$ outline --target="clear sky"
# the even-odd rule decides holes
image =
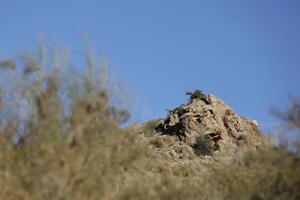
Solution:
[[[300,0],[294,0],[194,0],[179,1],[173,0],[154,0],[150,1],[142,0],[105,0],[53,0],[49,1],[37,0],[0,0],[0,57],[10,56],[25,48],[32,48],[39,38],[48,41],[63,42],[69,46],[75,55],[82,50],[81,32],[86,32],[96,48],[100,48],[108,57],[114,72],[130,87],[136,97],[136,104],[139,109],[144,108],[136,113],[134,119],[140,118],[144,120],[164,116],[167,109],[185,102],[185,91],[200,89],[208,93],[213,93],[220,97],[240,114],[256,120],[262,125],[264,129],[271,127],[276,121],[268,112],[268,108],[273,105],[283,108],[287,105],[289,93],[300,97],[300,33]]]

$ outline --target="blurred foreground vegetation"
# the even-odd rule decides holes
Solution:
[[[135,128],[119,128],[119,125],[128,119],[129,112],[114,102],[117,97],[108,81],[102,62],[94,58],[91,52],[87,49],[86,60],[86,66],[83,66],[76,72],[65,51],[59,48],[48,53],[43,46],[39,45],[36,53],[24,52],[16,59],[7,58],[0,61],[0,79],[1,83],[0,92],[0,199],[57,199],[61,200],[70,199],[251,199],[255,200],[264,199],[300,199],[300,159],[299,142],[290,149],[290,145],[284,145],[262,149],[256,152],[250,152],[241,159],[230,165],[215,165],[211,163],[203,166],[184,164],[176,165],[163,158],[145,144],[144,138],[153,132],[153,121]],[[299,101],[292,100],[290,109],[286,112],[274,111],[283,121],[288,123],[299,135],[300,127],[300,110]],[[158,148],[161,143],[154,143]]]

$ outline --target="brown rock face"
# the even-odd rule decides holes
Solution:
[[[228,106],[221,100],[212,95],[206,95],[201,91],[197,90],[194,92],[186,94],[190,96],[190,99],[188,103],[180,106],[170,111],[168,116],[156,127],[156,130],[162,133],[177,136],[182,141],[191,146],[195,145],[198,137],[204,137],[209,139],[213,146],[213,150],[216,151],[225,149],[229,149],[237,147],[255,148],[264,142],[264,138],[258,129],[256,121],[246,119],[246,118],[238,116],[233,109]]]

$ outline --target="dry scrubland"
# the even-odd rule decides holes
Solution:
[[[255,200],[266,199],[300,199],[300,176],[299,143],[294,145],[282,141],[276,147],[269,142],[251,122],[227,111],[228,124],[223,127],[210,125],[218,122],[218,110],[214,107],[208,109],[188,120],[200,124],[202,128],[198,130],[196,125],[191,126],[181,117],[191,111],[194,105],[208,106],[216,104],[204,102],[203,97],[209,98],[202,93],[191,93],[190,101],[182,107],[172,110],[165,119],[154,120],[138,125],[133,125],[127,128],[118,128],[129,116],[128,111],[118,106],[118,96],[114,91],[114,87],[108,80],[101,61],[95,60],[90,51],[87,51],[86,65],[79,68],[80,73],[75,71],[65,52],[59,49],[47,53],[43,46],[38,46],[35,53],[24,52],[16,59],[5,59],[0,62],[1,71],[0,118],[0,199],[53,199],[57,200],[78,199],[251,199]],[[299,133],[300,125],[300,108],[296,101],[292,101],[290,109],[285,113],[273,111]],[[214,130],[208,134],[201,134],[207,132],[210,127]],[[244,128],[238,127],[235,123],[244,124]],[[195,137],[195,131],[200,134]],[[259,141],[259,145],[254,141]]]

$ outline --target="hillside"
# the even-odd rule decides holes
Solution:
[[[229,162],[234,159],[251,150],[256,150],[259,148],[263,148],[267,145],[271,145],[270,141],[260,132],[257,122],[253,120],[249,120],[236,114],[234,110],[224,103],[224,102],[213,95],[206,95],[197,89],[195,92],[189,93],[189,101],[172,110],[170,110],[166,118],[151,121],[141,125],[134,125],[131,129],[144,135],[148,144],[154,148],[153,150],[162,156],[171,159],[173,163],[188,163],[199,162],[200,164],[209,160],[218,160],[221,162]]]
[[[53,55],[53,61],[46,60],[43,47],[39,46],[37,54],[26,53],[21,56],[21,62],[13,59],[7,59],[0,62],[1,78],[0,111],[0,199],[23,199],[27,200],[40,199],[68,200],[75,199],[221,199],[300,199],[300,168],[299,149],[292,150],[286,146],[275,146],[259,129],[257,122],[238,115],[235,111],[214,95],[208,95],[198,90],[187,93],[189,97],[188,102],[170,110],[165,118],[153,120],[142,124],[135,124],[125,128],[120,128],[121,124],[129,118],[129,112],[113,103],[116,97],[112,91],[112,86],[107,84],[105,75],[95,73],[104,70],[96,68],[95,61],[91,55],[87,57],[87,72],[75,73],[71,63],[57,64],[65,60],[59,52]],[[288,119],[293,119],[292,123],[298,124],[299,104],[292,104],[296,110]]]

